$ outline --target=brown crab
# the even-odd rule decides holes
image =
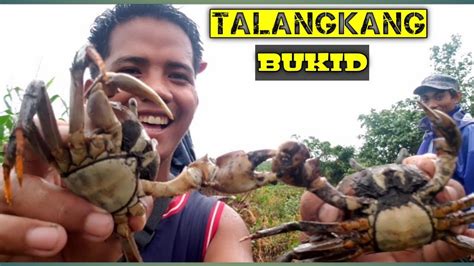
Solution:
[[[152,181],[156,175],[160,160],[156,147],[157,141],[149,137],[137,118],[137,102],[132,97],[128,107],[108,100],[121,89],[139,97],[149,99],[165,112],[169,118],[173,120],[173,114],[155,91],[139,80],[127,74],[121,73],[106,72],[103,60],[92,45],[85,45],[76,53],[71,69],[71,78],[69,132],[68,140],[65,144],[61,138],[44,82],[40,81],[32,81],[27,88],[20,109],[18,120],[8,142],[5,146],[5,159],[3,164],[4,178],[4,195],[7,203],[13,204],[10,180],[11,169],[15,168],[18,180],[21,186],[23,171],[24,145],[28,145],[45,160],[54,165],[61,175],[63,185],[76,194],[112,213],[116,224],[116,231],[121,238],[124,255],[128,261],[141,261],[141,257],[128,224],[128,217],[141,215],[146,211],[139,199],[147,194],[156,197],[168,197],[178,195],[203,186],[209,186],[221,192],[230,193],[238,193],[248,191],[270,182],[274,182],[276,178],[273,173],[262,173],[254,171],[255,167],[263,161],[273,156],[273,150],[264,150],[247,153],[240,151],[228,153],[214,161],[204,157],[191,164],[173,180],[166,182],[158,182]],[[85,93],[83,78],[86,68],[96,65],[100,73]],[[33,123],[34,115],[38,116],[40,128]],[[84,97],[86,101],[86,113],[84,109]]]
[[[308,243],[303,243],[278,259],[282,261],[346,261],[366,253],[385,251],[394,251],[420,247],[436,240],[444,240],[462,249],[474,252],[474,239],[454,233],[451,228],[474,222],[474,211],[461,211],[474,205],[474,193],[458,200],[440,204],[434,202],[434,196],[441,191],[449,180],[456,166],[457,155],[460,145],[460,134],[453,120],[441,111],[432,110],[424,104],[420,103],[433,125],[435,132],[439,138],[435,140],[437,158],[434,177],[430,180],[426,173],[412,165],[391,164],[366,168],[343,179],[337,189],[333,187],[324,179],[319,177],[318,159],[308,159],[309,155],[308,150],[301,144],[290,142],[283,145],[274,160],[273,168],[279,179],[289,184],[305,187],[326,202],[344,211],[347,219],[341,222],[326,223],[309,221],[290,222],[273,228],[258,231],[246,238],[254,239],[296,230],[307,232],[311,236]],[[355,192],[354,196],[345,195],[341,191],[350,188]]]

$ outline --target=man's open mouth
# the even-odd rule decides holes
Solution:
[[[161,128],[165,128],[169,125],[170,121],[168,117],[159,115],[139,115],[139,121],[146,127],[152,127],[156,128],[157,127]]]

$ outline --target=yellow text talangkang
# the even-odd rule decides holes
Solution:
[[[210,9],[209,30],[211,38],[426,38],[428,31],[428,9]]]

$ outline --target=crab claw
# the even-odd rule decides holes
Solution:
[[[307,187],[315,178],[319,176],[319,159],[308,159],[310,155],[309,151],[305,145],[294,141],[289,141],[281,144],[272,163],[272,170],[277,176],[279,180],[287,184],[300,187]]]
[[[275,173],[264,171],[255,171],[256,167],[266,160],[275,156],[276,150],[266,149],[264,150],[259,150],[246,153],[243,151],[236,151],[228,153],[218,157],[215,163],[217,167],[214,173],[204,180],[203,186],[208,186],[220,192],[234,194],[247,192],[269,184],[275,184],[277,180]]]
[[[268,184],[275,184],[277,181],[276,174],[269,172],[263,172],[255,171],[255,168],[264,161],[274,156],[275,150],[260,150],[252,152],[246,153],[242,151],[231,152],[219,157],[216,162],[206,155],[188,165],[178,176],[171,180],[166,182],[152,182],[145,180],[140,180],[146,194],[156,197],[171,196],[182,194],[191,189],[197,189],[200,187],[209,187],[221,193],[234,194],[247,192]]]
[[[221,193],[234,194],[247,192],[268,184],[276,184],[277,180],[275,173],[264,171],[255,171],[256,167],[268,159],[274,157],[276,150],[259,150],[247,153],[243,151],[236,151],[225,154],[217,158],[217,160],[213,160],[205,156],[190,164],[177,178],[189,180],[199,180],[200,185],[204,187],[209,187]]]
[[[123,73],[118,73],[108,72],[105,74],[107,78],[105,82],[106,86],[105,85],[103,89],[108,97],[115,95],[119,89],[125,91],[138,97],[147,99],[158,105],[165,113],[169,119],[174,120],[174,116],[169,108],[163,100],[155,91],[142,81],[130,75]],[[99,89],[99,87],[95,87],[87,92],[86,97],[87,97],[95,91],[93,90]]]
[[[422,102],[418,102],[421,107],[432,124],[433,130],[436,136],[444,138],[444,143],[438,142],[436,146],[438,153],[448,153],[448,154],[456,157],[461,145],[461,136],[460,132],[455,123],[448,115],[441,111],[432,109],[423,103]]]

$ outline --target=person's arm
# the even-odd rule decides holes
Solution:
[[[225,205],[217,232],[210,243],[203,262],[252,262],[253,260],[250,240],[240,242],[240,239],[249,234],[249,232],[243,220],[232,208],[227,205]]]
[[[461,157],[460,159],[463,163],[463,168],[461,172],[463,176],[462,177],[464,181],[464,185],[467,193],[474,193],[474,125],[470,125],[463,130],[463,139],[462,144],[461,151],[459,155]]]
[[[436,242],[426,245],[419,249],[413,249],[396,252],[385,252],[363,255],[355,259],[355,261],[362,262],[413,262],[417,261],[426,262],[453,261],[467,256],[470,254],[442,241],[436,241]],[[325,203],[315,195],[309,192],[305,192],[302,196],[301,201],[301,206],[300,210],[302,220],[309,220],[325,222],[332,222],[340,220],[341,214],[340,210],[330,205]],[[464,196],[464,190],[461,184],[451,179],[443,190],[435,197],[438,201],[443,202],[458,199]],[[425,171],[432,176],[434,172],[433,154],[423,156],[413,156],[409,158],[404,163],[414,164]],[[456,228],[456,232],[470,237],[474,237],[474,230],[468,229],[465,227]],[[303,236],[303,239],[307,238]]]

